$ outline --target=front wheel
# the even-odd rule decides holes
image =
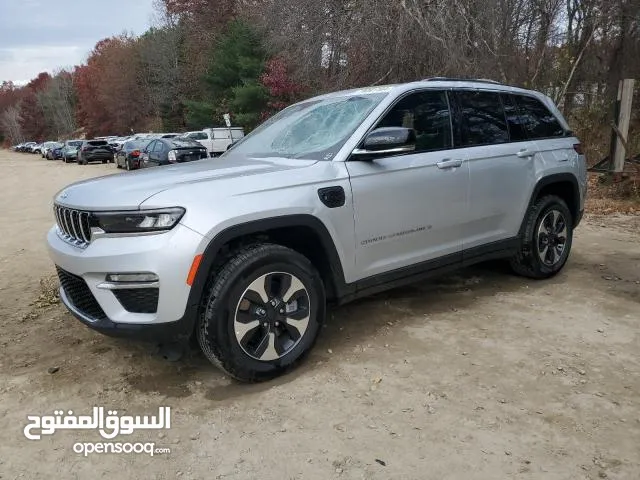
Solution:
[[[537,279],[549,278],[557,274],[564,266],[568,258],[572,244],[573,228],[573,219],[565,201],[556,195],[547,195],[537,200],[527,211],[521,241],[520,251],[510,260],[512,269],[518,274],[527,277]]]
[[[314,344],[325,316],[325,289],[317,271],[308,259],[297,252],[279,245],[260,244],[251,246],[236,252],[221,269],[213,274],[211,286],[203,298],[203,314],[200,319],[196,334],[203,353],[211,362],[236,379],[248,382],[265,381],[282,374],[300,362]]]

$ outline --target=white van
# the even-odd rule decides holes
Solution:
[[[206,147],[210,157],[215,157],[225,152],[230,144],[244,137],[244,130],[240,127],[233,127],[229,128],[208,128],[201,131],[196,131],[188,132],[183,136],[197,141]]]

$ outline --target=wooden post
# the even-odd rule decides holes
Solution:
[[[635,80],[631,79],[626,79],[620,82],[620,87],[618,95],[619,103],[620,107],[617,122],[618,131],[616,136],[614,160],[614,172],[619,173],[623,172],[626,155],[630,153],[626,151],[625,144],[628,143],[628,134],[630,121],[634,87]],[[621,139],[619,133],[623,136],[624,140]]]

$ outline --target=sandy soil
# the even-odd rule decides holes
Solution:
[[[552,281],[532,282],[509,275],[498,265],[483,265],[437,281],[381,294],[332,311],[318,345],[303,366],[288,376],[267,384],[247,386],[232,382],[197,354],[173,364],[154,354],[152,346],[106,338],[84,327],[50,298],[50,287],[39,283],[54,274],[44,246],[44,234],[52,223],[51,198],[56,191],[74,180],[116,172],[114,165],[76,166],[0,151],[0,197],[2,201],[0,251],[0,478],[313,479],[636,479],[640,478],[640,241],[640,217],[588,217],[577,232],[568,267]],[[62,431],[34,442],[22,436],[27,415],[49,415],[57,408],[88,414],[94,405],[134,414],[153,414],[159,406],[172,406],[172,429],[165,432],[140,431],[116,441],[151,441],[172,451],[164,455],[92,455],[88,459],[71,451],[77,441],[102,441],[96,431]]]

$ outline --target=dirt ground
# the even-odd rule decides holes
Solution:
[[[499,265],[482,265],[436,281],[388,292],[333,310],[315,350],[298,370],[272,383],[246,386],[231,381],[196,354],[173,364],[156,355],[152,346],[104,337],[84,327],[52,299],[47,281],[55,272],[45,249],[45,234],[52,223],[51,200],[56,191],[75,180],[116,172],[114,165],[68,165],[31,155],[0,151],[0,197],[1,201],[0,274],[0,478],[51,479],[125,478],[138,479],[507,479],[639,479],[640,470],[640,216],[587,217],[576,233],[573,251],[566,269],[551,281],[535,282],[511,276]],[[135,414],[154,414],[161,405],[172,407],[172,429],[158,433],[146,429],[116,441],[151,442],[172,452],[151,457],[143,454],[94,454],[86,458],[71,449],[76,441],[103,441],[96,431],[61,431],[38,440],[27,440],[23,434],[27,415],[51,415],[56,408],[89,414],[93,405]]]

